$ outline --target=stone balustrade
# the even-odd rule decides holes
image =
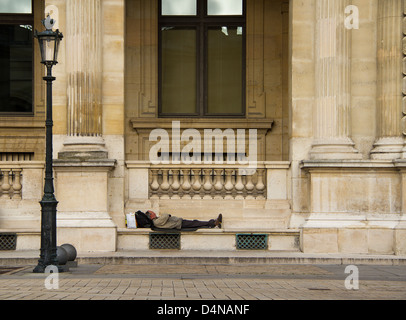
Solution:
[[[149,175],[149,195],[150,199],[266,199],[266,170],[259,167],[253,175],[246,175],[235,166],[213,166],[207,167],[169,166],[167,167],[151,167]]]
[[[0,199],[22,199],[22,169],[16,169],[4,168],[0,167]]]
[[[127,208],[139,208],[143,201],[154,200],[169,200],[181,199],[186,200],[190,199],[197,200],[213,199],[224,200],[281,200],[286,201],[289,197],[289,188],[288,181],[290,162],[268,162],[262,161],[257,163],[257,167],[253,175],[246,175],[243,166],[236,164],[168,164],[154,165],[145,161],[126,161],[126,167],[128,171],[127,189],[128,195]],[[152,204],[146,201],[146,207]]]
[[[39,161],[0,161],[0,200],[32,201],[37,204],[41,199],[43,190],[44,172],[44,163]],[[2,212],[3,214],[8,210],[8,206],[1,206]]]

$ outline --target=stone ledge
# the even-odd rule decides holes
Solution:
[[[104,159],[88,160],[84,161],[80,159],[68,159],[70,160],[55,159],[53,162],[53,166],[56,168],[71,168],[84,167],[89,168],[93,167],[108,168],[112,168],[116,166],[117,160],[113,159]]]
[[[159,169],[163,169],[192,168],[228,168],[237,168],[244,167],[244,165],[234,164],[227,164],[226,160],[223,164],[204,164],[203,160],[201,164],[167,164],[153,165],[150,161],[144,160],[126,160],[125,164],[128,169],[147,169],[151,168],[156,169],[159,167]],[[290,168],[291,162],[289,161],[258,161],[256,164],[258,169],[268,169],[287,170]]]
[[[199,229],[195,231],[185,231],[173,230],[177,232],[184,234],[210,234],[214,235],[225,234],[260,234],[281,235],[291,236],[294,235],[299,235],[300,230],[294,229],[283,229],[257,230],[227,229],[215,229],[217,228],[210,229],[206,229],[202,228],[204,229]],[[152,232],[161,232],[158,230],[153,230],[149,228],[138,228],[134,229],[122,228],[118,228],[117,231],[118,235],[143,235],[148,234]],[[168,232],[166,230],[162,232]]]
[[[41,234],[41,230],[39,229],[0,229],[0,233],[3,234],[12,234],[23,235],[21,234],[28,235],[39,235]]]
[[[406,256],[384,255],[377,255],[333,254],[305,254],[301,252],[283,252],[233,251],[235,252],[225,251],[161,251],[150,250],[138,251],[120,251],[109,253],[88,253],[78,254],[77,260],[79,265],[92,264],[103,264],[107,265],[128,264],[183,264],[187,265],[200,264],[239,264],[237,265],[245,264],[249,265],[262,264],[324,264],[349,265],[353,264],[358,265],[389,265],[402,266],[406,265]],[[39,258],[39,250],[25,251],[0,252],[0,266],[19,266],[36,265]]]
[[[191,128],[198,129],[225,129],[229,128],[234,129],[263,129],[268,131],[272,129],[274,121],[269,119],[231,119],[209,118],[205,119],[177,118],[153,118],[149,119],[133,118],[129,120],[135,130],[146,129],[154,129],[158,128],[167,129],[172,129],[172,121],[179,121],[181,125],[181,129]]]
[[[395,163],[391,160],[304,160],[300,162],[300,168],[305,169],[313,169],[344,168],[367,169],[377,169],[381,168],[388,169],[395,169]]]

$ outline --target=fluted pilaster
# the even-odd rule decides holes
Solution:
[[[67,92],[67,137],[64,142],[64,147],[58,155],[59,159],[94,159],[107,158],[107,152],[102,135],[102,50],[102,15],[101,0],[66,0],[66,59],[68,79]]]
[[[402,151],[402,159],[406,159],[406,0],[402,0],[403,21],[402,22],[403,38],[402,42],[403,60],[403,67],[402,98],[403,96],[402,103],[402,115],[403,117],[401,121],[401,128],[404,141],[404,147]]]
[[[362,157],[354,148],[354,144],[350,138],[350,117],[351,95],[351,32],[344,27],[345,15],[345,8],[350,4],[348,0],[318,0],[316,12],[317,25],[316,36],[316,102],[314,116],[314,141],[310,155],[312,159],[358,159]]]
[[[403,141],[401,123],[400,117],[402,113],[402,76],[400,72],[402,68],[402,20],[403,16],[402,12],[403,0],[378,0],[378,50],[377,55],[378,59],[377,90],[378,94],[377,101],[377,140],[371,153],[371,159],[393,159],[400,158],[403,146]]]
[[[100,0],[67,0],[66,5],[66,16],[67,24],[66,37],[68,81],[68,88],[67,92],[68,100],[68,136],[100,136],[102,132],[101,84],[102,82],[102,67],[101,6]]]

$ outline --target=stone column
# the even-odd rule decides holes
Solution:
[[[404,146],[402,152],[402,159],[406,159],[406,0],[403,0],[403,5],[402,9],[403,13],[402,27],[403,33],[402,45],[403,57],[403,69],[402,92],[402,97],[403,95],[402,104],[402,117],[401,124],[402,132],[404,140]]]
[[[401,0],[403,3],[402,11],[402,15],[403,21],[402,20],[403,39],[402,43],[403,59],[403,77],[402,94],[403,98],[402,103],[402,111],[403,117],[401,121],[401,128],[403,137],[405,141],[401,159],[396,159],[395,166],[399,169],[401,176],[401,183],[402,205],[402,215],[400,216],[398,225],[395,228],[394,241],[395,239],[395,254],[400,255],[406,255],[406,0]]]
[[[402,0],[378,0],[378,38],[377,36],[378,49],[377,55],[378,59],[378,66],[377,129],[377,140],[371,153],[371,159],[394,159],[401,158],[403,145],[403,141],[401,124],[402,106],[402,51]]]
[[[110,215],[111,207],[111,200],[109,196],[109,178],[116,165],[116,160],[108,158],[108,154],[103,137],[102,118],[103,40],[102,35],[102,0],[66,0],[66,61],[67,83],[67,134],[63,147],[54,163],[56,187],[56,197],[59,202],[58,209],[58,238],[60,242],[73,244],[79,252],[89,252],[116,251],[117,232],[115,223]]]
[[[316,19],[317,23],[316,30],[316,103],[314,113],[314,140],[310,155],[311,159],[317,160],[340,159],[361,159],[361,155],[355,148],[350,136],[351,69],[351,59],[350,55],[351,43],[351,31],[345,28],[345,7],[350,4],[348,0],[316,0]]]
[[[104,142],[102,136],[102,46],[102,19],[101,0],[66,0],[66,58],[68,83],[67,92],[67,127],[68,131],[63,150],[59,154],[59,159],[84,158],[107,158],[107,152],[104,147]]]

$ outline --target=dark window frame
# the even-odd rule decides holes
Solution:
[[[0,25],[31,25],[34,32],[34,23],[35,25],[34,16],[34,0],[32,0],[31,3],[32,13],[0,13]],[[19,117],[34,116],[35,112],[34,108],[35,104],[34,102],[35,100],[35,76],[34,78],[35,70],[34,38],[33,36],[32,47],[32,104],[31,111],[27,112],[2,112],[0,109],[0,117]]]
[[[246,118],[246,0],[243,0],[243,10],[242,15],[237,16],[233,15],[217,15],[219,16],[208,15],[207,0],[197,0],[197,14],[194,16],[162,16],[162,0],[158,0],[158,98],[158,116],[161,118],[171,118],[175,117],[180,118],[184,117],[203,118]],[[185,28],[196,28],[196,48],[197,94],[196,108],[194,113],[184,114],[186,113],[162,113],[162,48],[161,44],[162,38],[162,27],[166,26]],[[243,27],[242,40],[242,65],[241,112],[230,114],[209,114],[207,105],[208,95],[208,32],[209,28],[218,27],[222,26]]]

